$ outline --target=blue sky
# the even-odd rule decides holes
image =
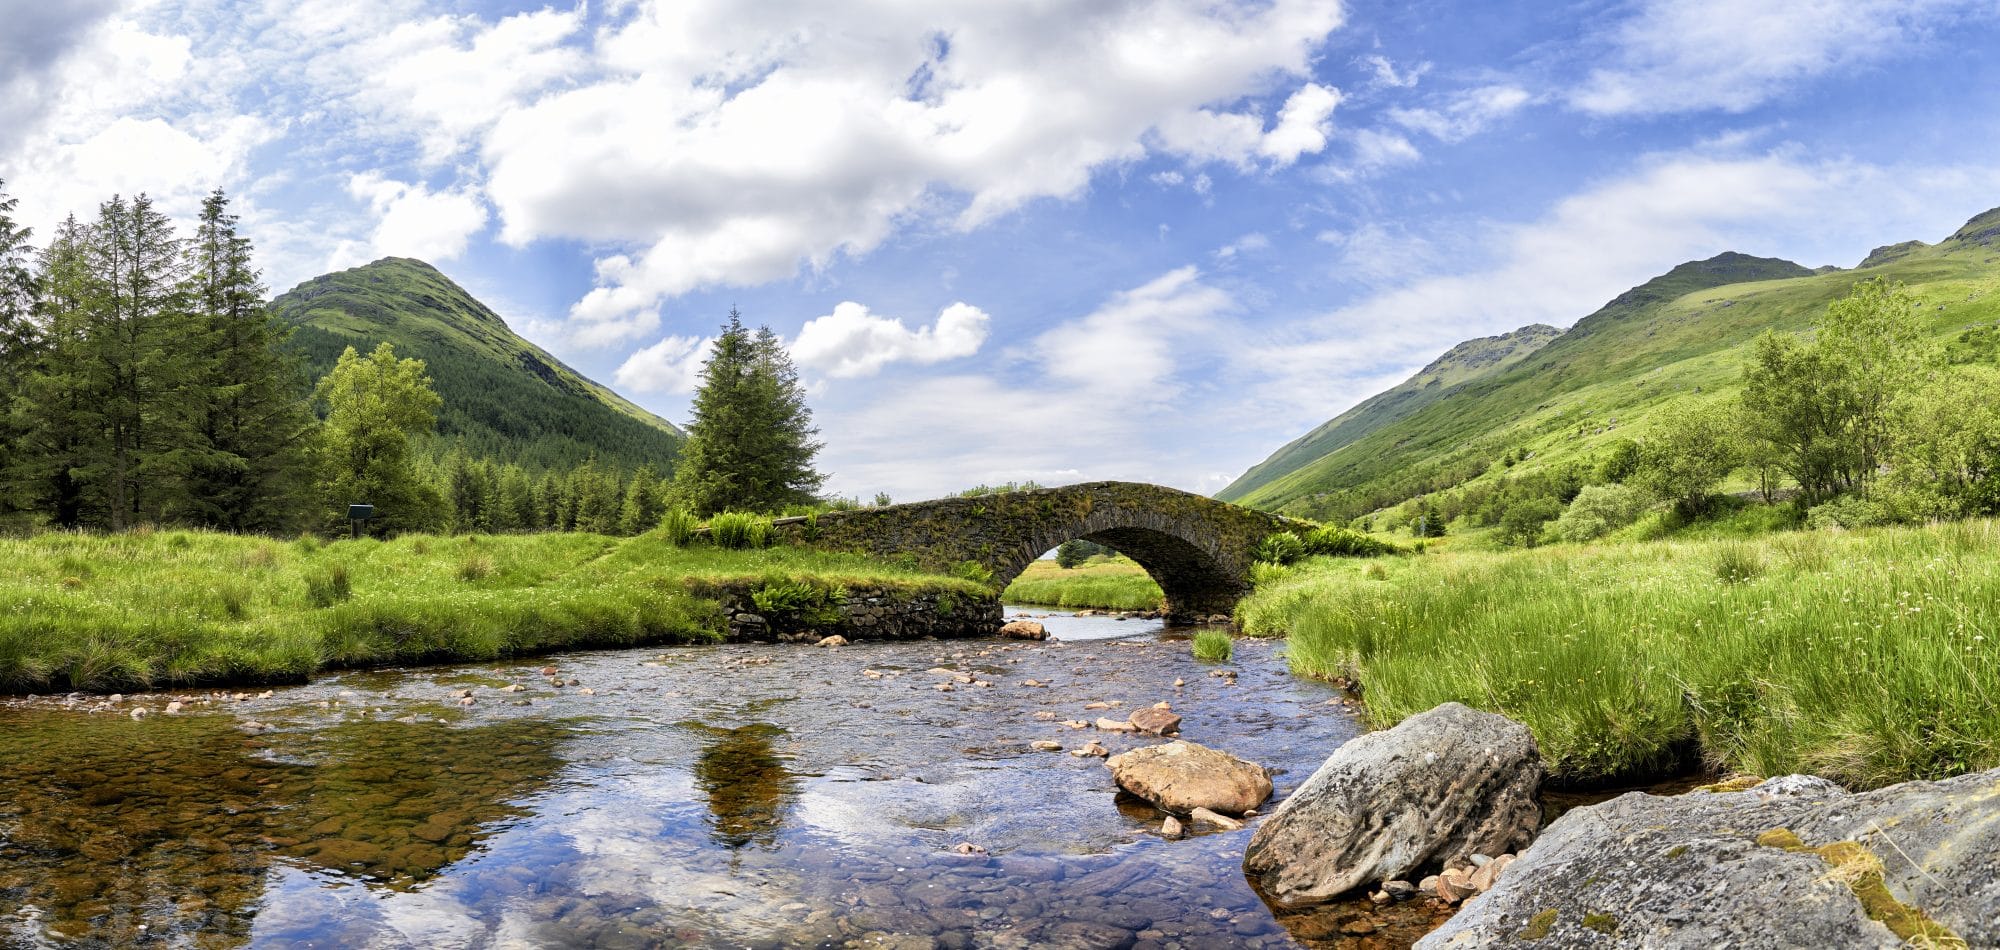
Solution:
[[[1656,0],[1560,3],[1111,0],[1082,4],[915,0],[609,0],[583,5],[447,0],[0,0],[0,177],[39,230],[116,192],[148,191],[184,221],[213,186],[233,192],[273,289],[389,254],[429,259],[566,361],[679,423],[706,338],[732,307],[786,336],[809,384],[836,492],[915,499],[986,482],[1136,478],[1211,493],[1290,438],[1403,377],[1457,341],[1537,322],[1568,325],[1621,291],[1681,262],[1730,250],[1850,267],[1876,244],[1941,237],[2000,197],[2000,13],[1987,0]]]

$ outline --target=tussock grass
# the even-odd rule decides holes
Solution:
[[[1556,775],[1577,782],[1637,777],[1701,757],[1713,766],[1764,775],[1811,771],[1860,788],[2000,767],[2000,523],[1986,521],[1936,527],[1780,535],[1755,541],[1729,540],[1551,548],[1519,553],[1455,552],[1390,562],[1384,578],[1340,562],[1315,561],[1272,579],[1238,609],[1246,631],[1289,635],[1288,654],[1296,672],[1319,676],[1350,675],[1362,681],[1370,717],[1382,727],[1449,700],[1508,714],[1532,727]]]
[[[675,546],[663,531],[628,539],[582,534],[557,534],[274,542],[269,539],[202,532],[160,531],[114,535],[55,533],[0,541],[0,692],[125,689],[149,686],[296,681],[329,667],[488,659],[562,649],[714,640],[725,627],[714,603],[699,594],[713,584],[785,578],[829,589],[863,585],[977,591],[976,585],[853,556],[784,548],[737,551]]]
[[[1233,657],[1233,641],[1229,634],[1215,630],[1204,630],[1197,632],[1192,641],[1191,649],[1194,657],[1199,660],[1225,662]]]
[[[1051,560],[1036,560],[1006,588],[1001,597],[1008,603],[1062,607],[1126,610],[1154,610],[1163,607],[1165,595],[1142,567],[1125,557],[1100,557],[1091,559],[1075,568],[1064,569]]]

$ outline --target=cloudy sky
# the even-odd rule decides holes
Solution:
[[[38,230],[115,192],[147,191],[184,220],[211,187],[233,192],[273,289],[390,254],[430,260],[552,352],[678,422],[707,339],[732,306],[787,337],[809,383],[837,492],[916,499],[988,481],[1132,478],[1212,492],[1288,439],[1404,376],[1455,342],[1540,321],[1565,326],[1623,290],[1682,261],[1730,250],[1851,266],[1876,244],[1941,237],[2000,198],[2000,14],[1989,0],[1661,0],[1560,2],[1263,0],[606,0],[548,5],[492,0],[0,0],[0,177]]]

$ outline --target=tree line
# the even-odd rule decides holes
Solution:
[[[15,526],[118,531],[142,524],[168,524],[240,532],[330,531],[345,528],[348,503],[374,505],[373,532],[578,530],[628,534],[651,529],[670,506],[705,515],[725,510],[769,511],[814,502],[823,477],[812,467],[818,444],[795,367],[769,327],[749,330],[734,311],[711,349],[680,462],[672,474],[642,465],[628,472],[591,458],[575,468],[535,470],[432,439],[442,401],[422,361],[398,356],[387,342],[365,355],[348,346],[315,387],[285,325],[270,313],[252,249],[220,189],[204,199],[194,234],[184,238],[147,195],[112,197],[86,222],[71,214],[38,249],[0,181],[0,519]]]
[[[1765,504],[1781,507],[1793,523],[1846,528],[2000,515],[2000,331],[1975,327],[1944,346],[1929,337],[1915,296],[1878,278],[1858,283],[1847,296],[1832,303],[1806,336],[1767,330],[1755,340],[1743,371],[1743,390],[1732,396],[1686,397],[1654,414],[1659,423],[1642,440],[1621,439],[1599,458],[1468,484],[1408,500],[1378,517],[1360,519],[1365,526],[1408,527],[1439,535],[1450,522],[1497,528],[1502,542],[1527,546],[1547,540],[1586,541],[1632,523],[1658,501],[1670,502],[1669,520],[1685,522],[1712,516],[1728,502],[1722,488],[1733,476],[1746,475]],[[1510,467],[1530,456],[1518,448],[1491,464]]]

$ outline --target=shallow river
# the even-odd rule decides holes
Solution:
[[[1330,687],[1288,676],[1277,644],[1240,639],[1230,664],[1194,661],[1184,634],[1148,621],[1058,616],[1045,620],[1058,639],[1042,644],[991,640],[858,644],[836,649],[754,645],[579,653],[518,662],[347,674],[241,701],[149,693],[86,715],[101,698],[0,700],[0,946],[536,947],[767,946],[1284,946],[1384,926],[1354,945],[1394,947],[1409,939],[1356,904],[1275,917],[1239,872],[1248,830],[1165,840],[1153,808],[1120,795],[1101,759],[1032,750],[1044,738],[1075,748],[1096,737],[1114,753],[1153,740],[1067,728],[1034,713],[1087,721],[1165,700],[1185,718],[1182,736],[1270,766],[1280,799],[1359,727]],[[940,692],[941,666],[985,681]],[[189,704],[176,716],[162,711],[176,696]],[[964,842],[987,853],[953,853]]]

